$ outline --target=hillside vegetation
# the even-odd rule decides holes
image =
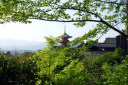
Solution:
[[[124,57],[126,58],[120,57],[120,49],[118,48],[113,52],[109,52],[101,55],[95,58],[90,58],[92,57],[85,56],[82,54],[85,50],[87,48],[83,47],[78,49],[77,48],[69,47],[65,47],[59,46],[55,48],[56,47],[52,47],[58,42],[54,42],[54,40],[50,38],[48,38],[47,43],[47,47],[42,50],[39,50],[36,54],[30,53],[23,54],[20,56],[11,57],[7,56],[0,56],[0,83],[3,85],[127,85],[128,83],[128,77],[127,79],[128,73],[128,57]]]

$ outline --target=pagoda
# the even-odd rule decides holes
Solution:
[[[70,36],[66,33],[66,29],[65,27],[63,37],[60,39],[62,39],[60,43],[61,43],[61,45],[66,47],[67,46],[67,42],[69,42],[69,40],[68,39],[73,37],[71,36]]]

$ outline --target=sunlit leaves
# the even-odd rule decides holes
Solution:
[[[119,65],[118,64],[114,66],[113,67],[109,65],[106,63],[103,65],[103,69],[105,70],[105,74],[103,76],[104,79],[106,79],[108,80],[104,82],[105,85],[109,84],[113,85],[118,84],[124,85],[128,84],[127,80],[128,81],[127,75],[128,77],[127,73],[128,74],[127,70],[128,68],[126,60],[122,61],[126,63],[123,63]]]
[[[88,84],[88,78],[87,78],[85,73],[84,72],[84,68],[81,62],[78,62],[78,60],[75,60],[71,62],[70,65],[65,68],[64,69],[64,70],[60,72],[61,73],[54,75],[56,76],[55,79],[57,85],[62,84],[62,85],[71,84],[76,84],[80,85],[81,84],[86,84],[84,85]]]
[[[102,24],[106,24],[104,23],[103,23],[102,19],[107,23],[109,24],[108,27],[106,25],[104,31],[110,27],[110,26],[115,25],[119,22],[120,23],[126,23],[126,18],[124,18],[126,15],[126,5],[122,5],[123,2],[125,1],[119,0],[121,1],[115,0],[108,0],[104,1],[100,0],[65,0],[67,1],[59,0],[10,0],[8,1],[4,0],[0,2],[1,6],[0,13],[0,23],[11,22],[9,21],[18,22],[27,23],[31,23],[30,19],[35,19],[53,21],[61,21],[61,22],[65,21],[74,22],[78,22],[73,24],[78,27],[82,27],[86,25],[86,21],[97,22],[101,22]]]
[[[84,85],[88,84],[88,78],[87,78],[85,73],[84,70],[83,64],[80,59],[83,54],[82,54],[84,50],[83,50],[84,48],[79,49],[72,47],[70,47],[56,46],[58,42],[59,39],[58,38],[50,37],[46,37],[47,41],[47,47],[42,50],[41,49],[38,53],[37,51],[36,55],[33,57],[38,60],[37,62],[37,66],[39,70],[38,75],[41,77],[39,78],[44,78],[45,76],[45,79],[41,80],[41,82],[44,82],[46,84],[53,83],[57,85],[62,84],[62,85],[69,84],[86,84]],[[61,37],[63,37],[62,35]],[[38,80],[40,81],[40,79]]]
[[[6,8],[9,8],[7,9],[1,10],[4,11],[9,10],[7,14],[6,12],[7,16],[11,16],[16,13],[21,13],[21,11],[24,11],[26,16],[27,14],[28,16],[29,17],[23,16],[26,18],[22,20],[20,19],[19,18],[19,22],[22,22],[25,20],[26,23],[26,19],[30,17],[33,18],[41,19],[42,18],[53,20],[58,20],[62,19],[63,20],[67,19],[71,19],[72,14],[71,13],[66,11],[67,10],[69,10],[69,7],[72,12],[73,10],[76,18],[77,19],[80,17],[84,17],[89,15],[83,15],[82,12],[77,14],[76,15],[77,11],[76,11],[74,11],[74,7],[75,9],[79,9],[78,11],[83,10],[84,13],[93,12],[95,13],[98,12],[97,14],[101,13],[100,12],[99,9],[101,9],[101,12],[104,12],[105,10],[109,12],[111,12],[115,11],[116,13],[120,13],[124,7],[121,5],[117,4],[117,5],[112,3],[108,4],[105,3],[105,2],[94,0],[95,1],[89,0],[85,0],[81,1],[75,0],[64,1],[58,0],[35,0],[37,1],[31,0],[25,0],[27,1],[21,0],[10,0],[8,1],[5,0],[1,1],[2,6]],[[20,16],[15,18],[17,18],[16,22]],[[106,0],[106,2],[109,2],[109,0]],[[114,1],[110,1],[112,2],[116,2],[116,0]],[[86,18],[87,20],[91,18]],[[64,8],[65,8],[65,10],[61,9]],[[123,2],[121,1],[120,1],[121,3]],[[45,14],[45,15],[43,14],[44,12]],[[81,19],[83,19],[83,18],[79,18]],[[8,20],[11,21],[11,20],[12,19]],[[57,12],[52,12],[55,11]],[[96,15],[95,17],[97,17]],[[13,19],[12,21],[14,21]],[[32,14],[34,15],[31,15]]]
[[[59,42],[60,42],[60,38],[59,37],[55,37],[49,36],[51,37],[46,37],[44,38],[48,41],[46,41],[47,45],[49,48],[54,46],[58,46]]]

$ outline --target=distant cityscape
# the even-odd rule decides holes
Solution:
[[[15,54],[16,53],[20,54],[19,55],[25,52],[37,52],[39,50],[43,49],[46,45],[46,43],[44,42],[40,43],[42,42],[29,41],[25,40],[21,40],[7,39],[0,39],[0,52],[8,53],[7,52],[9,51],[13,57]]]

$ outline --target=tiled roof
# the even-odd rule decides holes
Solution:
[[[105,43],[100,43],[99,42],[98,47],[103,48],[116,48],[116,38],[105,38],[107,39],[103,42]]]
[[[100,43],[99,42],[98,47],[105,48],[115,48],[116,46],[116,44],[108,43]]]
[[[116,44],[116,38],[106,38],[105,42],[103,43],[111,43]]]

